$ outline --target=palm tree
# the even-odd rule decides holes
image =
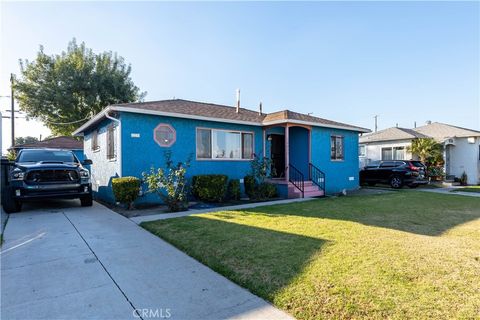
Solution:
[[[439,162],[443,160],[442,151],[443,148],[441,144],[437,142],[432,138],[419,138],[421,139],[416,139],[412,141],[411,147],[408,148],[408,151],[415,155],[417,155],[422,162],[425,163],[428,161],[431,162]]]

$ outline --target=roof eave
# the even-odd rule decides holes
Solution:
[[[308,121],[298,120],[280,119],[282,120],[256,122],[240,120],[220,118],[213,119],[210,117],[194,115],[190,115],[181,113],[176,113],[145,109],[135,108],[114,105],[107,107],[94,117],[81,126],[72,133],[73,136],[82,136],[84,131],[94,124],[99,121],[110,111],[126,112],[144,114],[164,116],[199,120],[239,124],[257,126],[264,126],[287,123],[301,124],[306,125],[339,129],[353,131],[363,133],[368,133],[372,131],[365,128],[357,127],[326,124]]]
[[[122,112],[127,112],[144,114],[164,116],[189,119],[209,121],[219,122],[240,124],[257,126],[261,126],[263,124],[260,122],[258,122],[239,120],[220,118],[216,118],[214,119],[210,117],[177,113],[168,112],[153,110],[134,108],[118,106],[112,106],[111,110]]]
[[[299,120],[287,119],[281,119],[283,120],[266,121],[262,123],[265,126],[269,126],[279,124],[289,123],[307,125],[313,126],[330,128],[339,129],[358,132],[363,133],[367,133],[371,132],[371,130],[366,128],[357,127],[345,126],[329,124],[326,124],[315,122]]]
[[[72,133],[72,136],[83,136],[84,131],[94,124],[99,121],[104,117],[105,117],[105,114],[111,110],[112,110],[112,107],[109,106],[103,109],[103,110],[88,121],[78,128]]]

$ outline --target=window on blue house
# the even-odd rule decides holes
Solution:
[[[98,130],[94,130],[91,135],[91,148],[94,152],[95,151],[100,149],[100,147],[98,143]]]
[[[116,153],[115,134],[115,127],[112,123],[112,125],[109,125],[107,129],[107,159],[111,160],[116,159]]]
[[[343,160],[344,158],[344,142],[343,144],[344,139],[343,136],[331,136],[331,160]]]
[[[206,159],[210,159],[211,157],[211,130],[205,129],[198,129],[197,132],[197,141],[196,146],[197,154],[197,158]]]
[[[197,128],[196,150],[198,159],[232,160],[251,159],[253,158],[253,133],[246,132],[210,129]]]

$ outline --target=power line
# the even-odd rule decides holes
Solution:
[[[89,119],[89,117],[85,117],[87,118],[84,118],[80,120],[69,122],[62,122],[64,123],[57,122],[59,123],[50,121],[47,120],[44,120],[44,122],[46,122],[50,124],[59,125],[67,125],[76,123],[81,122],[85,120]]]

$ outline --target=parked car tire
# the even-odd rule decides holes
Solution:
[[[93,200],[92,193],[91,193],[87,196],[83,196],[85,197],[80,198],[82,208],[83,207],[88,207],[93,205]]]
[[[7,190],[5,190],[6,194],[6,196],[2,204],[3,208],[6,213],[15,213],[20,212],[22,207],[22,203],[19,201],[14,199],[13,196],[13,191],[11,188],[7,188]]]
[[[398,176],[399,175],[395,175],[390,178],[390,186],[395,189],[399,189],[402,188],[403,184],[403,180],[402,177]]]
[[[416,184],[411,184],[409,185],[408,186],[408,187],[413,189],[418,187],[420,185]]]

